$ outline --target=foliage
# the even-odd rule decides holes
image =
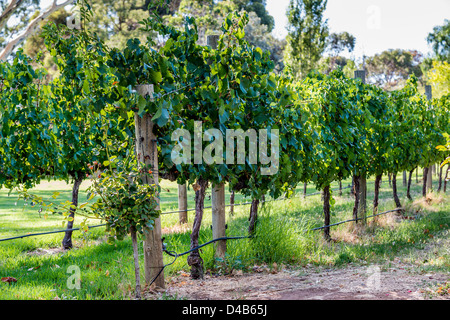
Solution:
[[[327,50],[328,50],[335,56],[337,56],[342,52],[347,49],[349,51],[347,52],[352,52],[354,49],[356,41],[356,38],[352,35],[347,32],[343,32],[339,33],[333,33],[328,36],[327,42],[328,42],[327,46]]]
[[[434,60],[432,62],[432,67],[426,74],[427,78],[433,87],[433,94],[437,99],[441,96],[450,94],[450,63],[444,61],[442,62]]]
[[[112,243],[115,237],[120,241],[129,233],[131,228],[142,234],[153,229],[155,219],[159,217],[160,211],[155,209],[157,205],[157,196],[159,192],[159,188],[153,184],[147,184],[143,182],[144,176],[151,176],[153,172],[143,164],[138,164],[134,158],[134,152],[130,152],[126,159],[120,159],[116,157],[112,157],[103,163],[103,166],[96,162],[88,164],[91,171],[91,178],[92,184],[87,191],[90,200],[97,196],[97,201],[91,206],[92,212],[96,217],[106,221],[106,230],[109,234],[108,243]]]
[[[403,85],[410,75],[415,75],[419,80],[422,76],[422,71],[420,67],[422,56],[418,51],[410,51],[399,49],[389,49],[366,59],[366,65],[368,73],[368,81],[382,87],[383,89],[388,90],[399,89]]]
[[[0,186],[5,185],[9,188],[13,188],[18,184],[25,184],[28,188],[39,182],[42,177],[53,174],[54,158],[48,155],[54,152],[56,138],[51,130],[51,109],[48,104],[48,98],[46,94],[48,87],[44,82],[46,73],[44,68],[34,69],[32,64],[36,62],[25,55],[19,50],[12,64],[6,62],[0,63]]]
[[[323,15],[327,4],[327,0],[290,0],[288,10],[288,35],[286,39],[287,43],[285,54],[285,63],[296,79],[304,79],[310,71],[314,69],[326,47],[329,32],[328,28],[327,21],[323,21]]]
[[[428,44],[430,44],[437,59],[441,61],[446,61],[450,64],[450,20],[446,19],[443,25],[434,27],[432,32],[427,36],[427,40]]]
[[[439,151],[442,151],[448,153],[450,150],[450,135],[447,133],[444,134],[444,135],[447,140],[447,141],[445,145],[440,145],[436,147]],[[450,156],[449,156],[441,163],[441,167],[443,167],[445,164],[449,164],[450,162]]]

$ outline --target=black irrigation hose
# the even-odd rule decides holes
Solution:
[[[217,238],[200,245],[189,250],[185,252],[179,254],[174,251],[169,251],[167,250],[165,245],[163,243],[163,252],[164,252],[170,256],[174,257],[173,261],[161,267],[161,269],[148,285],[149,286],[153,284],[162,272],[166,267],[172,264],[176,261],[178,257],[185,255],[191,252],[199,249],[214,242],[222,240],[227,240],[244,239],[254,237],[251,235],[249,236],[245,236],[227,237],[223,237]]]
[[[174,257],[173,261],[163,266],[159,272],[152,280],[149,284],[149,286],[154,283],[159,276],[166,267],[173,264],[177,259],[179,257],[187,254],[191,252],[199,249],[214,242],[221,240],[225,240],[242,239],[251,238],[254,236],[252,235],[248,236],[224,237],[214,239],[196,247],[184,252],[179,254],[174,251],[168,251],[163,243],[163,251],[170,256]],[[315,228],[308,230],[304,231],[314,231],[322,229],[333,226],[339,225],[345,223],[359,220],[363,220],[365,218],[357,218],[343,221],[337,223]],[[366,217],[369,218],[392,212],[405,210],[401,208],[395,208],[397,209],[390,210],[370,216]]]
[[[0,238],[0,242],[3,241],[18,239],[27,237],[43,235],[57,233],[72,231],[80,230],[82,228],[72,228],[74,229],[69,229],[52,231],[39,233],[23,235],[9,238],[1,239]],[[106,224],[101,224],[99,225],[89,226],[89,229],[104,226],[106,226]]]
[[[79,229],[81,228],[74,228],[72,229],[60,230],[40,233],[30,234],[14,237],[2,239],[0,239],[0,242],[10,240],[19,239],[27,237],[43,235],[57,233],[80,230]],[[190,209],[178,211],[163,212],[160,214],[166,214],[177,213],[182,212],[193,211],[196,209],[194,208]],[[246,205],[253,203],[251,202],[245,202],[247,203],[229,204],[225,205],[225,207],[231,206],[235,206]],[[283,197],[283,198],[268,200],[263,202],[263,203],[283,200],[290,199],[288,198]],[[98,225],[91,226],[88,228],[95,228],[97,227],[104,226],[107,224],[102,224]],[[305,195],[306,196],[311,196],[316,195],[321,193],[319,192],[314,193]],[[212,206],[206,206],[208,207],[204,207],[204,209],[212,208]],[[349,186],[345,187],[341,189],[346,189],[351,187]],[[334,189],[334,191],[337,190],[341,190],[339,189]]]
[[[368,216],[364,218],[359,218],[347,220],[339,222],[325,226],[314,228],[309,230],[311,231],[314,231],[322,229],[329,227],[338,225],[349,222],[355,221],[362,220],[373,217],[389,213],[392,212],[405,210],[402,208],[395,208],[397,209],[390,210],[380,213],[370,216]],[[306,230],[306,231],[310,231],[308,230]]]

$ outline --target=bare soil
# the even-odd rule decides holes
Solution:
[[[188,273],[179,272],[177,276],[169,278],[164,295],[174,297],[178,299],[199,300],[347,300],[450,300],[450,292],[446,291],[442,294],[436,294],[436,289],[450,282],[450,273],[434,268],[432,272],[427,266],[429,257],[437,253],[442,254],[442,248],[450,248],[450,232],[447,230],[431,241],[425,248],[406,256],[400,256],[391,261],[384,261],[379,264],[371,264],[365,263],[355,264],[351,263],[342,268],[330,268],[308,265],[304,267],[268,266],[254,266],[252,272],[233,271],[232,275],[205,275],[204,280],[191,280]],[[153,291],[146,296],[151,299],[161,298],[162,292]]]
[[[206,275],[203,280],[191,280],[188,274],[182,273],[176,277],[172,278],[166,289],[166,295],[174,296],[191,300],[242,300],[246,299],[255,300],[407,300],[442,299],[450,299],[450,294],[439,296],[431,296],[430,294],[437,285],[450,281],[450,275],[446,273],[415,273],[411,267],[394,261],[391,268],[386,269],[382,266],[350,266],[338,269],[329,269],[313,267],[307,267],[297,270],[290,270],[285,268],[277,272],[273,270],[249,273],[237,272],[230,276],[216,276]]]

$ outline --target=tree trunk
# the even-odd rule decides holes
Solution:
[[[190,248],[193,249],[199,245],[198,241],[199,233],[201,226],[203,216],[204,208],[204,204],[206,189],[208,185],[208,181],[200,178],[194,186],[195,194],[195,214],[191,236],[191,241]],[[200,255],[198,250],[193,250],[190,254],[187,260],[188,265],[191,267],[191,279],[203,279],[203,261]]]
[[[423,184],[422,193],[423,197],[426,197],[427,193],[427,184],[428,172],[429,168],[427,167],[426,166],[423,170]]]
[[[447,167],[445,176],[444,181],[443,192],[446,193],[447,186],[448,176],[450,168],[450,163]]]
[[[415,169],[413,169],[409,172],[409,176],[407,188],[407,198],[412,201],[413,200],[411,195],[410,193],[412,178],[413,173]]]
[[[355,199],[353,211],[353,219],[357,219],[358,218],[358,214],[360,197],[360,177],[358,176],[354,176],[353,179],[354,189]],[[359,220],[355,220],[355,223],[359,222],[357,221]]]
[[[234,210],[235,198],[235,192],[236,191],[232,190],[230,196],[230,213],[233,217],[234,214]]]
[[[374,192],[373,213],[374,215],[378,214],[379,195],[379,192],[381,184],[382,174],[378,174],[380,175],[376,175],[375,181]],[[374,219],[375,221],[377,217],[374,217]]]
[[[24,1],[25,0],[11,0],[8,4],[3,10],[0,15],[0,30],[3,30],[8,21],[11,17],[19,8]]]
[[[186,183],[182,185],[178,184],[178,200],[179,220],[179,224],[184,224],[188,222],[187,205],[187,187]]]
[[[358,217],[363,220],[361,220],[363,224],[366,224],[366,220],[367,200],[367,181],[365,175],[359,177],[359,198],[358,203],[359,201],[358,208]]]
[[[428,169],[427,180],[427,193],[429,193],[433,191],[433,186],[432,182],[433,178],[432,167],[431,165]]]
[[[397,208],[401,208],[402,207],[400,201],[399,196],[398,198],[397,185],[397,178],[396,180],[397,173],[393,173],[392,177],[392,181],[393,195],[395,203]]]
[[[138,251],[137,238],[136,231],[134,227],[130,227],[130,232],[132,241],[133,253],[134,260],[135,278],[135,284],[136,282],[135,291],[135,295],[136,299],[140,300],[141,298],[141,286],[139,260],[139,255]]]
[[[439,182],[437,192],[440,192],[442,188],[442,168],[439,164]]]
[[[250,235],[253,235],[255,231],[256,227],[257,218],[259,201],[258,199],[253,199],[251,204],[250,211],[249,221],[249,226],[248,231]]]
[[[352,176],[351,192],[351,194],[354,198],[355,196],[355,176]]]
[[[54,12],[74,2],[74,0],[68,0],[58,4],[56,0],[53,1],[50,7],[43,11],[35,18],[31,21],[29,23],[23,32],[18,35],[8,42],[0,53],[0,60],[6,61],[9,55],[24,41],[29,37],[35,33],[40,27],[41,22],[44,20]]]
[[[330,215],[330,186],[326,186],[323,191],[324,197],[323,207],[324,217],[324,225],[326,226],[330,225],[330,220],[331,222]],[[326,241],[331,241],[330,231],[330,227],[325,227],[324,230],[324,237]]]
[[[67,226],[67,230],[73,229],[74,219],[76,208],[78,205],[78,200],[79,188],[82,182],[81,175],[82,174],[78,174],[79,178],[75,178],[75,179],[72,191],[72,205],[76,207],[75,208],[71,207],[70,210],[69,218],[71,218],[71,221],[68,221]],[[70,249],[73,247],[72,240],[72,231],[66,231],[64,237],[62,241],[62,246],[64,250]]]
[[[339,196],[342,196],[342,180],[339,180],[339,194],[338,192]]]

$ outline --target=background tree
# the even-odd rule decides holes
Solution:
[[[433,86],[433,95],[437,98],[441,97],[441,96],[450,94],[450,64],[445,61],[441,61],[433,60],[432,65],[433,65],[432,69],[427,72],[426,77],[427,81]]]
[[[365,64],[368,74],[368,82],[379,86],[386,90],[392,90],[402,88],[410,75],[413,75],[420,80],[423,74],[420,65],[423,57],[420,52],[413,50],[393,49],[389,49],[366,59]]]
[[[0,8],[3,10],[0,14],[0,37],[2,45],[0,45],[0,60],[4,60],[30,36],[34,34],[40,27],[40,23],[47,18],[54,12],[66,6],[75,2],[75,0],[66,0],[58,3],[58,0],[53,0],[50,6],[46,8],[41,12],[39,10],[40,1],[33,0],[31,1],[11,0],[6,6],[4,0],[0,1]],[[9,27],[8,21],[13,21],[14,17],[14,21],[21,21],[13,27]],[[31,15],[33,15],[33,19],[31,19]]]
[[[150,12],[146,7],[147,1],[141,0],[127,0],[121,1],[107,0],[103,1],[97,0],[92,0],[92,8],[93,16],[89,23],[89,27],[92,32],[96,32],[107,46],[113,47],[124,48],[128,39],[137,38],[142,42],[144,42],[148,33],[140,31],[141,26],[139,22],[149,17]]]
[[[266,26],[269,33],[273,30],[275,24],[274,19],[268,12],[266,9],[266,0],[232,0],[236,5],[238,10],[240,11],[244,10],[248,12],[254,12],[260,19],[262,24]]]
[[[285,62],[289,69],[296,78],[303,78],[312,70],[317,67],[317,64],[326,47],[329,32],[327,20],[324,20],[323,15],[327,5],[327,0],[290,0],[287,13],[288,19],[288,34],[286,39],[287,43],[285,53]]]
[[[450,20],[446,19],[444,25],[434,27],[432,32],[427,36],[427,41],[429,45],[431,45],[434,54],[438,60],[442,61],[446,61],[450,63]]]

